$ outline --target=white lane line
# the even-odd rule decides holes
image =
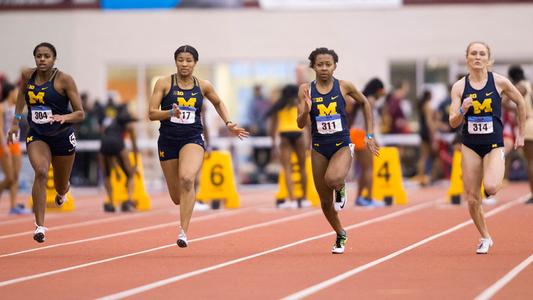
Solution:
[[[141,293],[166,285],[198,275],[225,267],[265,255],[282,250],[308,242],[336,234],[333,232],[329,232],[281,246],[247,256],[232,260],[223,263],[200,269],[158,281],[114,294],[103,297],[98,299],[120,299]],[[349,230],[394,218],[406,214],[413,212],[434,204],[433,200],[432,202],[420,204],[388,214],[368,220],[345,227],[345,230]]]
[[[101,260],[91,262],[46,272],[17,278],[0,282],[0,287],[48,276],[69,271],[109,262],[141,254],[148,253],[171,247],[177,247],[175,243],[170,244],[136,252]],[[312,215],[317,214],[321,211],[315,210],[299,214],[252,225],[215,234],[194,239],[189,240],[189,242],[195,242],[220,237],[253,229],[259,228],[303,218]]]
[[[317,292],[333,285],[348,278],[380,264],[396,257],[402,254],[432,241],[443,236],[447,235],[473,223],[471,219],[446,230],[417,242],[406,247],[381,258],[355,268],[351,270],[331,278],[318,284],[312,286],[295,293],[283,298],[283,300],[292,300],[305,298]],[[486,218],[490,217],[507,209],[524,201],[529,195],[521,196],[519,199],[509,202],[498,207],[485,214]]]
[[[63,229],[69,229],[84,226],[98,224],[102,224],[131,218],[131,219],[154,215],[155,214],[168,214],[179,215],[178,210],[174,210],[167,208],[161,208],[156,210],[144,212],[140,212],[131,214],[127,214],[94,220],[85,221],[81,222],[62,225],[50,227],[48,231],[53,231]],[[0,240],[10,238],[22,236],[27,235],[32,235],[34,231],[28,231],[11,234],[0,236]],[[260,203],[242,209],[258,208],[259,207],[264,206],[264,204]]]
[[[5,257],[13,256],[26,253],[64,246],[78,244],[86,242],[95,241],[110,238],[131,234],[157,229],[179,224],[179,221],[174,221],[170,222],[149,226],[139,228],[115,233],[83,239],[67,242],[55,244],[42,247],[33,248],[19,251],[0,255],[0,258]],[[216,218],[229,216],[242,213],[246,211],[251,209],[244,209],[231,211],[227,211],[216,214],[205,215],[192,219],[191,223],[195,223],[199,221],[203,221]]]
[[[150,216],[155,214],[159,214],[168,213],[168,209],[162,209],[157,211],[141,212],[132,214],[128,214],[117,216],[113,216],[95,220],[84,221],[80,222],[62,225],[50,227],[48,231],[53,231],[63,229],[68,229],[90,225],[98,224],[102,224],[111,222],[118,221],[125,219],[131,219],[140,218],[146,216]],[[33,230],[28,231],[11,234],[5,235],[0,236],[0,239],[4,239],[22,236],[27,235],[33,235]]]
[[[473,300],[487,300],[491,298],[501,289],[507,284],[523,270],[530,264],[533,262],[533,254],[523,261],[504,276],[480,294]]]

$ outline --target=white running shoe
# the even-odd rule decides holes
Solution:
[[[497,202],[497,200],[494,195],[490,195],[490,196],[485,198],[482,200],[482,204],[489,205],[495,205]]]
[[[345,206],[347,200],[346,193],[345,185],[343,185],[340,190],[337,191],[336,189],[334,192],[334,207],[336,211],[341,211]]]
[[[493,245],[494,244],[491,238],[480,238],[480,241],[478,247],[476,251],[477,254],[487,254],[489,250]]]
[[[285,201],[277,206],[278,209],[296,209],[298,208],[298,204],[297,201],[291,200],[285,200]]]
[[[346,240],[347,242],[347,235],[345,230],[344,233],[340,235],[338,233],[337,235],[335,243],[332,248],[332,253],[335,254],[343,254],[345,250]]]
[[[186,236],[185,232],[181,229],[178,237],[177,244],[179,247],[184,248],[188,246],[187,236]]]
[[[312,206],[312,204],[310,200],[306,199],[300,199],[296,202],[298,203],[298,207],[301,208],[308,208]]]
[[[43,226],[40,226],[36,225],[36,228],[34,232],[33,239],[38,242],[42,244],[45,240],[45,234],[47,230],[47,228]]]
[[[196,201],[193,208],[193,211],[207,211],[211,209],[211,207],[207,204],[201,201]]]

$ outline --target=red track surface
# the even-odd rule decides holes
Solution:
[[[329,251],[335,237],[319,209],[284,211],[273,209],[275,190],[241,192],[241,209],[194,213],[189,234],[190,247],[183,249],[176,246],[178,210],[165,195],[152,197],[154,210],[144,213],[108,215],[100,211],[101,197],[76,196],[77,211],[70,213],[47,214],[46,225],[50,229],[45,244],[38,244],[32,240],[33,217],[0,216],[0,294],[3,299],[49,298],[58,299],[90,299],[108,296],[112,298],[131,297],[149,299],[159,298],[266,299],[289,297],[369,299],[394,298],[425,299],[434,298],[471,299],[479,295],[533,254],[533,206],[527,206],[516,200],[530,192],[525,184],[509,184],[499,193],[497,204],[484,207],[495,244],[488,255],[476,255],[475,250],[479,236],[473,225],[463,222],[470,220],[466,206],[451,206],[444,202],[445,188],[433,188],[408,191],[409,205],[370,209],[348,207],[340,213],[343,224],[348,230],[349,238],[345,255],[332,255]],[[495,292],[494,299],[533,299],[533,264],[529,264]],[[3,201],[0,209],[5,212],[7,203]]]

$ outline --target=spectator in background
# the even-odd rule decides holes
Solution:
[[[298,114],[297,108],[298,100],[298,86],[290,83],[283,88],[279,99],[265,115],[266,118],[271,118],[270,127],[270,134],[272,138],[274,152],[279,148],[280,159],[285,175],[285,182],[288,194],[288,199],[283,203],[277,206],[279,208],[286,208],[309,207],[310,203],[306,196],[307,190],[307,176],[305,168],[306,156],[306,144],[303,129],[299,128],[296,121]],[[293,151],[296,155],[299,168],[301,186],[302,188],[302,197],[296,199],[294,192],[294,183],[292,177],[292,164],[291,155]]]
[[[135,210],[136,205],[132,198],[134,183],[133,176],[135,175],[138,163],[137,158],[138,151],[137,147],[136,136],[132,123],[138,120],[129,113],[126,105],[116,106],[116,112],[112,118],[108,117],[101,129],[101,137],[100,160],[104,176],[104,184],[108,197],[108,201],[104,203],[104,212],[115,212],[113,193],[113,187],[111,183],[111,170],[118,165],[126,176],[126,185],[128,196],[126,200],[121,203],[121,211],[128,212]],[[124,140],[127,135],[131,140],[134,157],[134,163],[132,167],[129,157],[129,151],[125,146]]]
[[[454,133],[458,131],[456,128],[452,128],[448,122],[449,116],[449,111],[451,103],[451,99],[449,93],[445,99],[441,101],[435,113],[436,126],[436,130],[438,134],[438,152],[439,162],[442,167],[441,171],[442,170],[444,177],[449,178],[451,169],[452,161],[451,141],[444,138],[443,139],[444,135]],[[451,91],[451,86],[449,86],[447,91]],[[461,142],[457,142],[458,145]]]
[[[10,196],[10,207],[9,214],[14,215],[30,214],[31,212],[21,203],[17,203],[18,183],[19,175],[21,167],[21,159],[22,153],[18,137],[13,139],[13,143],[7,144],[7,140],[6,136],[10,126],[13,122],[15,115],[15,107],[17,99],[18,88],[6,81],[3,84],[0,99],[0,164],[5,177],[0,184],[0,196],[5,189],[9,190]],[[15,135],[19,136],[20,132]]]
[[[98,156],[96,152],[92,151],[87,151],[87,149],[79,149],[74,164],[71,177],[71,181],[74,185],[85,186],[97,186],[99,178],[98,171]],[[100,138],[98,117],[96,108],[90,105],[89,95],[85,92],[80,94],[83,109],[86,113],[85,119],[80,123],[73,124],[76,132],[77,132],[79,140],[97,140]]]
[[[435,113],[431,106],[432,93],[428,90],[425,90],[418,102],[419,124],[420,125],[419,132],[421,140],[420,157],[417,166],[417,176],[421,185],[424,186],[432,182],[436,179],[439,168],[437,168],[438,160],[437,152],[438,150],[438,144],[436,130],[437,126],[435,120]],[[428,159],[431,159],[431,178],[428,178],[426,174],[426,168]]]
[[[358,180],[358,187],[355,202],[355,206],[377,206],[379,202],[375,202],[372,198],[373,170],[373,153],[367,149],[365,138],[366,134],[364,120],[364,116],[361,105],[357,104],[353,112],[348,115],[348,124],[352,124],[350,131],[350,138],[355,147],[355,158],[356,162],[360,168],[361,173]],[[366,97],[372,108],[374,127],[375,129],[379,119],[376,107],[376,102],[385,95],[384,83],[379,78],[372,78],[365,86],[362,92]],[[361,194],[366,190],[366,198]]]
[[[524,98],[525,102],[526,112],[525,139],[524,148],[524,153],[527,163],[527,170],[530,189],[533,193],[533,91],[532,93],[533,88],[531,82],[525,78],[523,69],[518,65],[509,67],[508,74],[512,82]],[[533,204],[533,196],[526,201],[526,204]]]
[[[263,94],[261,85],[256,84],[253,88],[253,96],[251,101],[248,115],[250,122],[249,131],[252,136],[267,136],[267,127],[266,123],[263,118],[270,107],[269,101],[265,98]]]
[[[394,89],[386,98],[386,102],[383,110],[382,119],[384,128],[383,132],[386,133],[394,134],[411,133],[409,122],[406,117],[406,113],[403,107],[403,103],[410,89],[409,83],[406,81],[402,81],[394,84]]]
[[[88,94],[86,93],[81,93],[80,98],[81,96],[82,105],[86,113],[86,117],[84,121],[80,123],[75,127],[78,134],[80,140],[84,140],[99,139],[99,125],[97,112],[96,105],[91,105]]]
[[[266,99],[262,92],[262,86],[256,83],[253,88],[253,96],[250,105],[248,114],[250,122],[249,125],[249,131],[252,136],[267,136],[267,123],[264,118],[266,113],[270,107],[270,101]],[[266,174],[265,169],[271,159],[271,148],[262,146],[253,145],[253,159],[257,168],[255,176],[258,183],[262,183],[266,182]]]

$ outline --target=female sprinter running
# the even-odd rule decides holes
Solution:
[[[336,240],[331,253],[340,254],[344,252],[347,235],[339,220],[338,213],[345,205],[346,201],[345,178],[352,164],[353,146],[350,139],[346,108],[347,104],[354,105],[346,101],[348,95],[363,105],[366,127],[367,147],[374,155],[378,155],[378,147],[373,138],[373,126],[371,105],[365,96],[350,82],[336,79],[333,75],[337,65],[338,57],[334,50],[323,48],[316,48],[309,56],[310,66],[315,72],[316,79],[310,83],[301,85],[299,89],[299,100],[297,121],[300,129],[311,125],[312,141],[312,151],[311,156],[314,182],[320,198],[322,211],[330,224],[337,234]]]
[[[158,146],[160,163],[165,177],[171,198],[176,205],[180,205],[180,225],[177,243],[179,247],[188,247],[187,235],[195,201],[195,182],[203,161],[205,149],[205,142],[202,134],[203,126],[201,121],[202,105],[204,99],[211,101],[223,121],[230,132],[240,138],[248,137],[248,132],[238,126],[230,120],[226,107],[219,97],[211,83],[193,76],[193,72],[199,58],[197,50],[190,45],[179,46],[174,55],[177,73],[161,78],[156,82],[149,106],[149,120],[161,122]]]

